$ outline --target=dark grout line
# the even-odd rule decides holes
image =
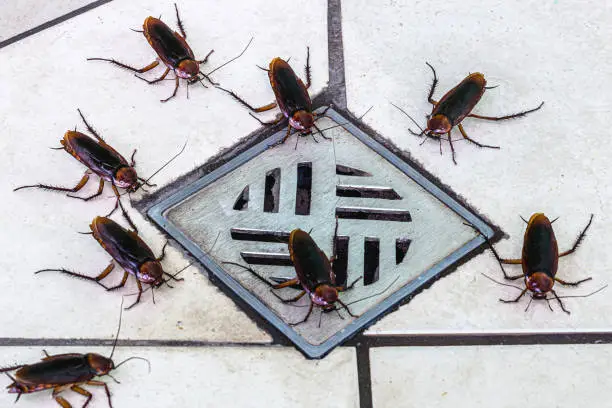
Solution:
[[[329,88],[334,105],[346,109],[347,105],[344,56],[342,32],[341,0],[328,0],[328,16],[327,20],[328,30],[328,58],[329,80]]]
[[[191,340],[127,340],[118,340],[117,345],[120,347],[182,347],[187,348],[191,347],[195,348],[208,347],[271,347],[269,346],[282,347],[271,343],[227,342],[222,342]],[[0,338],[0,347],[39,346],[112,346],[115,339],[99,339],[91,338],[75,339],[69,338],[65,339],[57,338]]]
[[[372,408],[373,406],[372,394],[371,373],[369,353],[369,347],[362,343],[358,343],[356,347],[357,369],[359,388],[359,400],[360,408]]]
[[[99,0],[94,2],[49,21],[31,29],[16,35],[0,42],[0,49],[47,29],[72,18],[112,1],[113,0]]]
[[[425,347],[458,346],[470,346],[519,345],[586,344],[612,344],[612,331],[603,331],[601,332],[541,333],[504,333],[482,334],[471,334],[407,335],[376,335],[370,336],[364,335],[359,337],[359,341],[369,347]]]

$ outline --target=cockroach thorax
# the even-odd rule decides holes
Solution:
[[[432,133],[439,134],[444,134],[449,133],[452,127],[449,119],[444,115],[438,114],[431,117],[428,121],[428,128]]]
[[[143,283],[152,284],[158,284],[162,282],[163,274],[163,269],[161,265],[158,261],[147,261],[141,265],[137,274],[137,279]]]
[[[138,182],[138,178],[136,170],[132,167],[126,166],[127,167],[122,167],[118,169],[115,175],[115,183],[118,187],[125,188],[129,188],[133,186]]]
[[[99,354],[93,353],[86,354],[86,358],[90,366],[97,376],[105,375],[113,369],[114,369],[114,364],[112,360]]]
[[[332,305],[337,301],[338,297],[338,292],[336,288],[332,286],[325,284],[321,284],[315,288],[314,292],[312,292],[311,297],[312,301],[316,304],[323,307]]]
[[[299,110],[294,113],[289,120],[291,126],[296,129],[302,131],[309,131],[313,127],[314,123],[314,117],[312,113],[304,110]]]
[[[199,65],[195,60],[187,59],[180,62],[176,68],[176,74],[180,77],[186,79],[190,79],[196,77],[199,73]]]
[[[529,290],[533,293],[535,298],[545,298],[546,294],[552,290],[554,284],[554,280],[544,272],[535,272],[526,278],[526,285]]]

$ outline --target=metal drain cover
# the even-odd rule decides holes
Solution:
[[[371,323],[420,287],[484,242],[465,222],[472,223],[491,238],[494,231],[476,216],[379,143],[332,109],[316,123],[332,141],[301,136],[296,150],[296,134],[284,144],[273,148],[267,147],[281,139],[286,131],[280,131],[149,209],[148,215],[198,259],[212,273],[292,341],[310,358],[320,358],[342,342]],[[322,314],[317,307],[307,322],[296,326],[288,324],[301,320],[308,311],[309,300],[307,296],[292,304],[285,304],[272,294],[269,287],[241,267],[221,264],[228,261],[249,265],[264,277],[290,278],[295,276],[286,244],[289,232],[296,228],[309,231],[321,249],[331,257],[336,216],[339,221],[336,268],[338,284],[359,280],[352,290],[341,292],[340,297],[359,318],[352,318],[344,311]],[[290,287],[276,292],[285,299],[300,293]]]

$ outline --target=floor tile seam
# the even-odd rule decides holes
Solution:
[[[0,42],[0,49],[20,41],[26,38],[43,31],[56,25],[80,15],[86,12],[113,1],[114,0],[98,0],[53,19],[47,21],[37,26],[22,32]]]

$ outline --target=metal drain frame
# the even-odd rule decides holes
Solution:
[[[270,310],[266,305],[227,273],[197,245],[179,230],[164,214],[167,210],[265,151],[273,144],[281,140],[285,136],[286,130],[280,130],[182,189],[150,207],[147,214],[157,225],[177,241],[211,273],[236,295],[292,342],[309,358],[322,358],[333,349],[373,323],[416,291],[474,250],[486,242],[482,236],[477,236],[427,270],[353,321],[347,327],[319,345],[314,345],[307,342],[291,327]],[[325,115],[337,123],[342,123],[344,129],[386,160],[468,222],[480,230],[488,239],[492,239],[495,233],[493,229],[476,215],[429,180],[414,168],[356,126],[349,120],[330,107]],[[315,111],[321,112],[326,108],[323,106]]]

